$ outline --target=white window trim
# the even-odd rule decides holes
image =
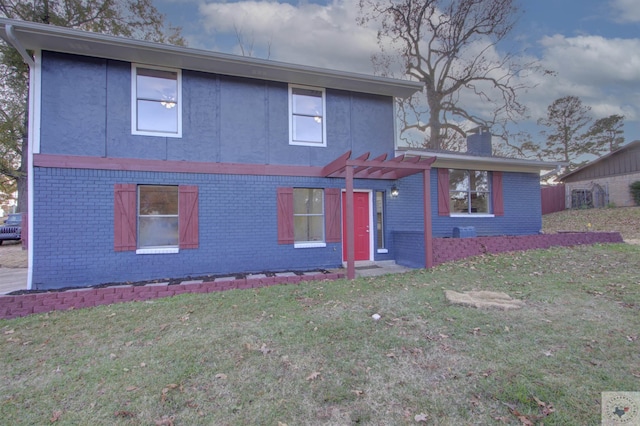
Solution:
[[[302,216],[310,217],[314,216],[317,217],[322,216],[323,220],[323,241],[302,241],[294,242],[294,248],[307,248],[326,247],[326,222],[325,199],[325,188],[305,187],[295,187],[294,190],[297,189],[318,189],[322,190],[322,214],[315,214],[297,215]],[[295,221],[296,215],[294,211],[293,216]]]
[[[131,65],[131,131],[133,135],[153,136],[157,136],[175,138],[182,138],[182,84],[181,69],[176,69],[133,63]],[[177,114],[177,132],[147,131],[143,131],[137,130],[137,68],[152,69],[173,72],[177,72],[177,103],[178,107]]]
[[[136,250],[136,254],[144,255],[149,254],[174,254],[179,253],[179,248],[177,247],[165,247],[163,248],[148,248],[138,249]]]
[[[326,147],[327,143],[326,122],[327,122],[326,99],[326,90],[323,88],[299,85],[294,85],[290,84],[288,90],[288,108],[289,130],[289,144],[299,146]],[[293,135],[293,107],[292,100],[294,88],[298,88],[319,91],[322,93],[322,107],[323,111],[322,122],[322,143],[307,142],[294,140]]]
[[[326,247],[326,243],[324,242],[302,242],[300,243],[294,243],[294,248],[317,248]]]
[[[463,218],[492,218],[496,216],[494,214],[474,213],[453,213],[449,215],[450,217]]]

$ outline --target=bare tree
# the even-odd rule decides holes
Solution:
[[[186,45],[180,29],[166,24],[164,15],[158,12],[151,0],[35,0],[31,2],[23,0],[0,0],[0,16],[8,18],[36,22],[152,41],[180,45]],[[18,209],[23,212],[27,212],[27,156],[28,148],[27,127],[28,69],[17,52],[5,44],[0,44],[0,90],[3,96],[3,102],[0,106],[0,173],[6,189],[13,188],[11,182],[15,183],[18,191]]]
[[[419,140],[418,144],[433,149],[456,149],[465,138],[465,123],[470,127],[483,127],[504,129],[507,123],[514,121],[524,115],[526,109],[517,99],[517,93],[526,87],[517,80],[528,70],[533,69],[533,64],[519,64],[513,54],[497,52],[496,47],[511,31],[519,13],[515,0],[360,0],[361,15],[358,23],[365,25],[371,22],[379,22],[378,43],[382,52],[373,57],[377,72],[383,75],[393,75],[396,68],[413,79],[424,83],[424,92],[403,102],[399,109],[402,136],[407,142]]]

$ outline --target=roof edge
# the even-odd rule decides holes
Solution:
[[[410,156],[423,156],[428,155],[435,156],[436,160],[433,164],[433,168],[462,168],[493,171],[518,172],[523,172],[538,173],[543,170],[551,170],[558,169],[566,165],[566,163],[558,162],[550,162],[535,160],[518,159],[503,157],[474,156],[462,153],[448,152],[439,152],[407,148],[397,148],[396,155],[403,154]]]
[[[69,28],[4,18],[0,18],[0,35],[4,40],[13,45],[7,33],[7,26],[12,27],[12,31],[25,49],[52,51],[163,66],[257,79],[297,84],[318,85],[329,88],[406,98],[423,89],[422,83],[364,74],[241,56],[216,52],[90,32]]]

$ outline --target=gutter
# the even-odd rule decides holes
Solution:
[[[5,28],[7,38],[10,43],[18,52],[22,57],[25,63],[31,68],[35,68],[35,62],[25,49],[17,38],[14,32],[14,28],[13,24],[8,24]]]

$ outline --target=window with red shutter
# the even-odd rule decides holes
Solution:
[[[137,212],[137,186],[134,184],[116,184],[114,188],[114,251],[125,251],[136,250],[137,246],[136,236],[137,236],[136,228]]]
[[[449,182],[449,169],[437,169],[438,198],[438,215],[443,216],[449,216],[450,212],[450,205]]]
[[[493,214],[496,216],[504,216],[504,209],[503,186],[503,172],[494,171],[492,174],[492,198]]]
[[[334,243],[341,242],[341,192],[339,188],[327,188],[325,191],[325,227],[326,231],[325,238],[327,243]]]
[[[293,244],[294,242],[293,205],[293,188],[277,188],[277,217],[278,239],[278,244]]]
[[[197,186],[181,186],[179,188],[179,249],[196,249],[199,245],[199,223],[198,212],[199,208],[198,190]]]

